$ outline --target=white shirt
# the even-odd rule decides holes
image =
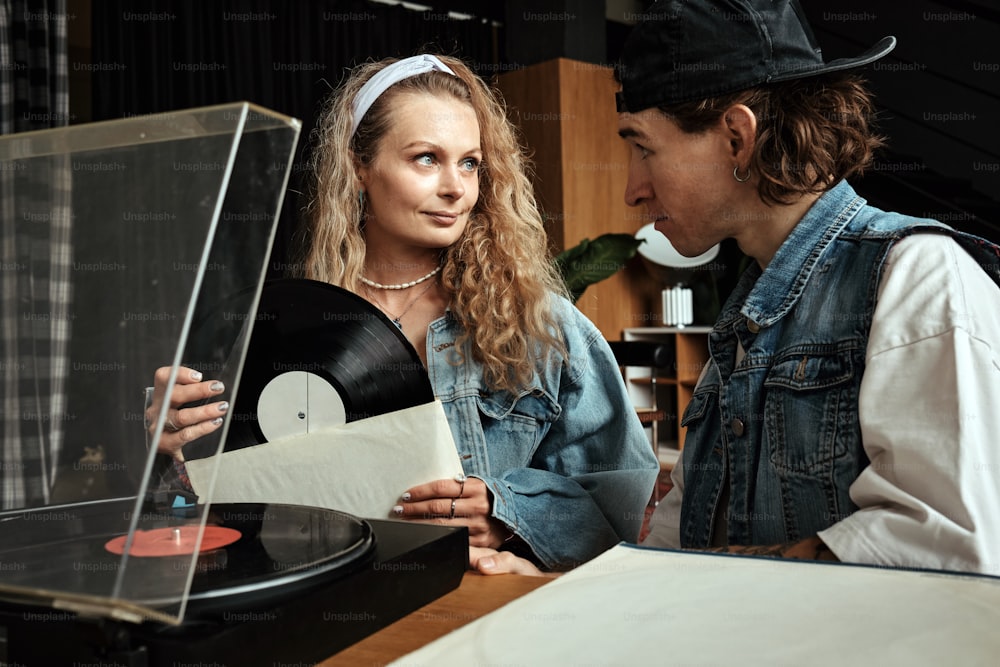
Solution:
[[[1000,575],[1000,289],[952,239],[938,234],[917,234],[897,242],[886,260],[871,328],[859,398],[861,440],[871,463],[851,485],[850,496],[860,510],[818,534],[840,560],[867,564],[977,572]],[[683,464],[679,460],[671,475],[674,486],[651,516],[651,532],[643,544],[678,549],[681,499],[683,494]]]

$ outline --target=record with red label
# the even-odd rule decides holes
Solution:
[[[181,518],[169,512],[144,511],[135,532],[129,533],[134,499],[123,499],[28,511],[0,523],[0,537],[5,543],[5,558],[22,565],[15,571],[0,573],[0,583],[26,590],[68,591],[74,594],[106,598],[116,590],[116,580],[123,579],[125,584],[119,595],[126,601],[154,608],[170,608],[178,603],[193,565],[194,573],[187,601],[187,619],[239,608],[269,606],[316,586],[326,579],[342,577],[371,562],[375,548],[372,527],[365,521],[338,511],[303,506],[257,503],[220,504],[199,510],[206,513],[203,533],[198,518]],[[124,569],[128,577],[118,577]]]

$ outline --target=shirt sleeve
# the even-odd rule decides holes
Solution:
[[[882,278],[866,356],[866,368],[860,391],[860,423],[864,446],[870,462],[850,488],[851,498],[860,509],[818,535],[841,560],[881,565],[1000,574],[1000,520],[1000,447],[996,446],[1000,425],[1000,290],[971,257],[951,239],[939,234],[918,234],[898,242],[891,252]]]

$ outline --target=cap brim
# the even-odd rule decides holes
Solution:
[[[852,58],[840,58],[812,68],[802,68],[772,76],[769,81],[782,81],[840,71],[863,66],[871,63],[885,56],[895,48],[897,41],[894,36],[886,36],[869,49],[859,56]]]

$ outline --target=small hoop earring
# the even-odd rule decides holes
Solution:
[[[749,167],[747,173],[744,178],[739,178],[738,171],[739,165],[734,166],[733,175],[734,179],[738,182],[743,183],[747,182],[750,178],[750,171]]]

